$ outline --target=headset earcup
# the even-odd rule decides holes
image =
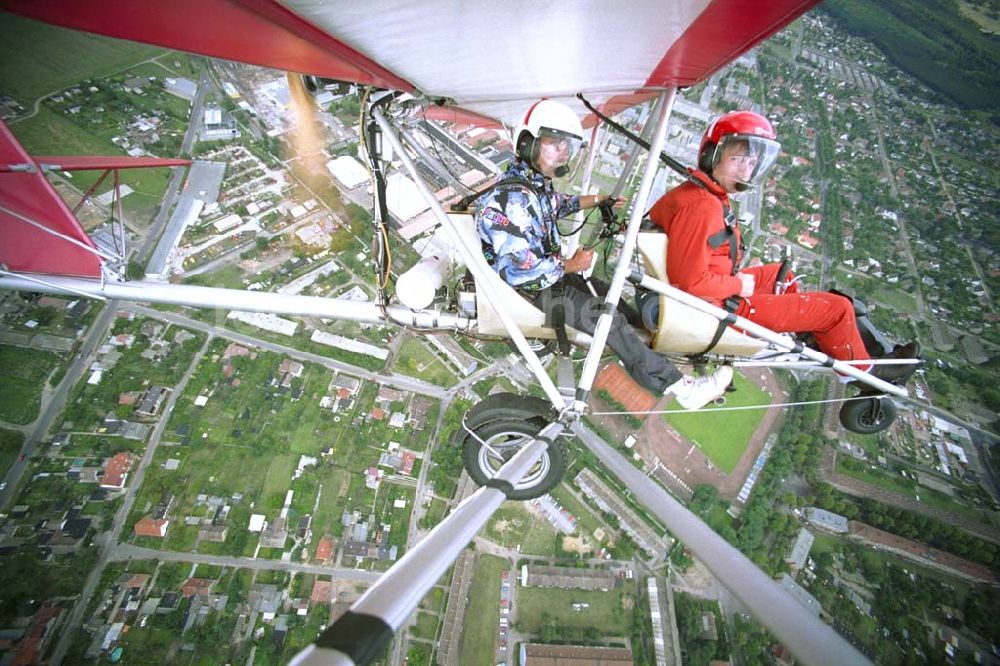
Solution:
[[[531,161],[534,139],[530,133],[526,131],[522,131],[519,136],[517,141],[516,152],[518,158],[530,163]]]
[[[711,174],[714,166],[717,149],[717,143],[709,141],[705,145],[699,156],[698,169],[707,174]]]

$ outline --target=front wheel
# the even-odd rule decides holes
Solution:
[[[551,408],[543,401],[533,398],[497,394],[486,399],[470,411],[456,434],[456,443],[461,445],[463,464],[470,477],[479,485],[485,485],[496,476],[502,466],[535,437],[552,419]],[[514,500],[530,500],[545,494],[557,486],[566,470],[566,453],[563,445],[559,440],[549,445],[538,461],[513,488],[507,499]]]
[[[874,434],[885,430],[894,422],[897,412],[895,404],[889,398],[865,397],[858,397],[845,402],[840,411],[839,418],[843,427],[849,431],[861,434]]]

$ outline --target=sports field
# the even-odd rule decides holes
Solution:
[[[0,24],[0,91],[11,95],[29,109],[39,97],[76,84],[83,79],[104,77],[139,62],[167,52],[162,47],[150,46],[98,36],[44,24],[4,12]],[[114,8],[109,6],[108,11],[113,12]]]
[[[726,474],[731,473],[736,466],[758,424],[765,414],[766,409],[749,409],[734,411],[723,411],[728,408],[736,407],[765,406],[771,402],[771,397],[737,372],[733,380],[737,390],[726,394],[726,404],[721,407],[712,406],[698,411],[666,414],[663,418],[687,439],[695,443],[714,465]],[[680,409],[675,400],[670,403],[670,410]]]

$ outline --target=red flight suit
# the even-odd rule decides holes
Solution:
[[[683,183],[660,198],[650,211],[650,219],[668,234],[667,268],[669,284],[721,307],[725,298],[739,295],[742,283],[733,273],[729,241],[712,249],[707,239],[725,228],[724,208],[729,206],[728,194],[704,172],[691,172],[705,187],[689,182]],[[774,290],[779,263],[741,269],[755,277],[755,292],[750,298],[742,298],[736,314],[777,332],[811,332],[821,350],[838,360],[865,360],[870,358],[856,326],[853,305],[847,298],[827,292],[799,292],[797,282],[785,294],[775,295]],[[740,238],[738,225],[734,225],[738,264]],[[866,371],[866,366],[855,366]]]

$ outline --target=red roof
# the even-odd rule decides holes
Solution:
[[[317,560],[324,561],[331,559],[333,551],[333,540],[328,536],[323,536],[317,545],[315,556]]]
[[[310,600],[317,603],[329,603],[332,599],[332,582],[326,581],[316,580],[312,589]]]
[[[206,596],[211,593],[211,588],[215,581],[214,579],[200,578],[189,578],[183,585],[181,589],[183,597],[187,598],[195,595]]]
[[[413,452],[406,452],[402,454],[402,466],[401,473],[407,475],[411,475],[416,456]]]
[[[125,450],[114,455],[107,463],[104,474],[101,481],[101,487],[117,489],[122,488],[132,461],[132,455]]]
[[[46,633],[50,623],[64,610],[58,606],[52,606],[46,601],[32,619],[30,627],[18,645],[18,649],[11,662],[12,666],[25,666],[40,663],[42,655],[39,651],[42,640]]]
[[[164,537],[169,521],[162,519],[153,519],[148,516],[145,516],[135,523],[133,529],[135,536],[142,536],[158,538]]]
[[[383,420],[385,417],[385,412],[381,407],[376,407],[372,409],[371,415],[373,419],[379,420]]]

